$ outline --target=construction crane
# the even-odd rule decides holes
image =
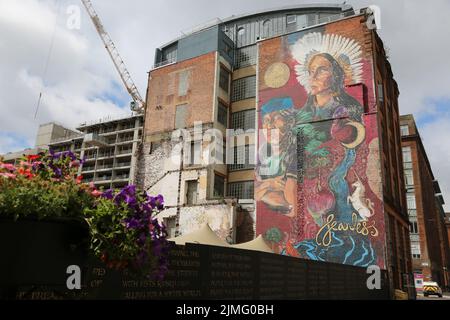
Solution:
[[[120,55],[111,38],[104,28],[90,0],[81,0],[87,11],[93,23],[111,58],[115,67],[119,74],[125,87],[133,100],[130,105],[131,110],[137,112],[144,112],[145,103],[140,94],[135,84]]]

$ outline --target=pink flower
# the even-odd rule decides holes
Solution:
[[[11,173],[0,173],[0,177],[1,176],[8,178],[15,179],[16,177],[16,175]]]
[[[15,171],[16,169],[16,167],[12,164],[4,163],[0,163],[0,168],[3,168],[9,171]]]
[[[31,167],[32,165],[30,162],[20,161],[20,166]]]
[[[98,190],[95,190],[90,193],[95,197],[98,197],[102,195],[102,192]]]

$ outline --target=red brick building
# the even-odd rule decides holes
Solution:
[[[401,127],[404,171],[408,212],[411,229],[410,239],[414,273],[423,275],[424,281],[435,281],[444,287],[449,287],[449,272],[450,260],[448,238],[445,219],[445,214],[442,206],[444,202],[439,185],[435,178],[414,119],[413,115],[405,115],[400,118]]]

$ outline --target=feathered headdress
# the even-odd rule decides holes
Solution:
[[[290,47],[293,58],[299,63],[295,67],[298,82],[310,93],[308,66],[311,60],[315,55],[322,53],[328,53],[337,61],[344,71],[345,77],[345,84],[359,83],[362,79],[362,55],[361,46],[355,40],[343,37],[339,35],[331,34],[324,34],[317,32],[307,34]]]

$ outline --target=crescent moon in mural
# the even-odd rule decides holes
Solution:
[[[365,128],[361,123],[352,121],[346,124],[346,126],[350,126],[354,127],[357,131],[357,135],[356,139],[352,142],[347,144],[342,143],[343,146],[349,149],[353,149],[360,145],[365,139]]]

